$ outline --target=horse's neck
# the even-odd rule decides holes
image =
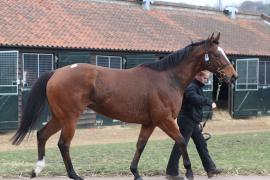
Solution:
[[[194,78],[197,73],[203,69],[202,66],[202,62],[198,59],[190,58],[188,57],[180,63],[179,64],[178,66],[173,69],[172,70],[173,75],[176,80],[178,81],[179,85],[179,87],[183,90],[187,87]]]

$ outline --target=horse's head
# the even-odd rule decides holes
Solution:
[[[204,60],[203,64],[204,68],[210,71],[215,74],[221,79],[222,79],[227,83],[231,83],[235,81],[237,79],[238,75],[234,68],[230,62],[224,51],[219,45],[220,32],[215,38],[214,36],[214,32],[211,37],[206,40],[203,48],[202,48]]]

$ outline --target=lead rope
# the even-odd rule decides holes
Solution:
[[[222,85],[222,81],[219,77],[218,83],[218,87],[216,95],[215,102],[217,102],[219,97],[220,91],[220,89]]]
[[[203,132],[203,130],[206,125],[207,120],[210,119],[210,113],[207,119],[203,124],[199,124],[201,131],[204,137],[205,141],[209,141],[207,140],[211,139],[211,135],[212,134]],[[222,85],[222,79],[219,78],[218,81],[218,87],[216,96],[215,101],[216,102],[217,102],[219,97],[220,91],[220,89]]]
[[[200,125],[200,131],[201,131],[203,136],[206,142],[207,141],[210,139],[211,139],[211,134],[209,133],[203,132],[204,127],[205,127],[207,119],[202,125],[200,122],[199,127]]]
[[[203,123],[199,123],[199,127],[202,134],[206,142],[207,141],[210,139],[211,139],[211,134],[209,133],[203,132],[204,127],[206,126],[206,122],[210,119],[210,113],[209,113],[207,118],[206,119]]]

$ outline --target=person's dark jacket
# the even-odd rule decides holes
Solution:
[[[208,98],[204,96],[202,88],[203,88],[204,84],[199,81],[195,79],[191,83],[187,88],[184,93],[183,101],[181,110],[179,116],[185,116],[193,120],[194,122],[199,123],[202,121],[203,115],[203,106],[208,106],[212,107],[212,101]]]

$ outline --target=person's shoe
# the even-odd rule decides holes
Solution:
[[[210,178],[219,174],[223,172],[223,169],[216,168],[216,169],[209,171],[207,173],[208,178]]]
[[[179,175],[175,176],[170,175],[166,175],[166,179],[169,180],[185,180],[185,178],[184,177]]]

